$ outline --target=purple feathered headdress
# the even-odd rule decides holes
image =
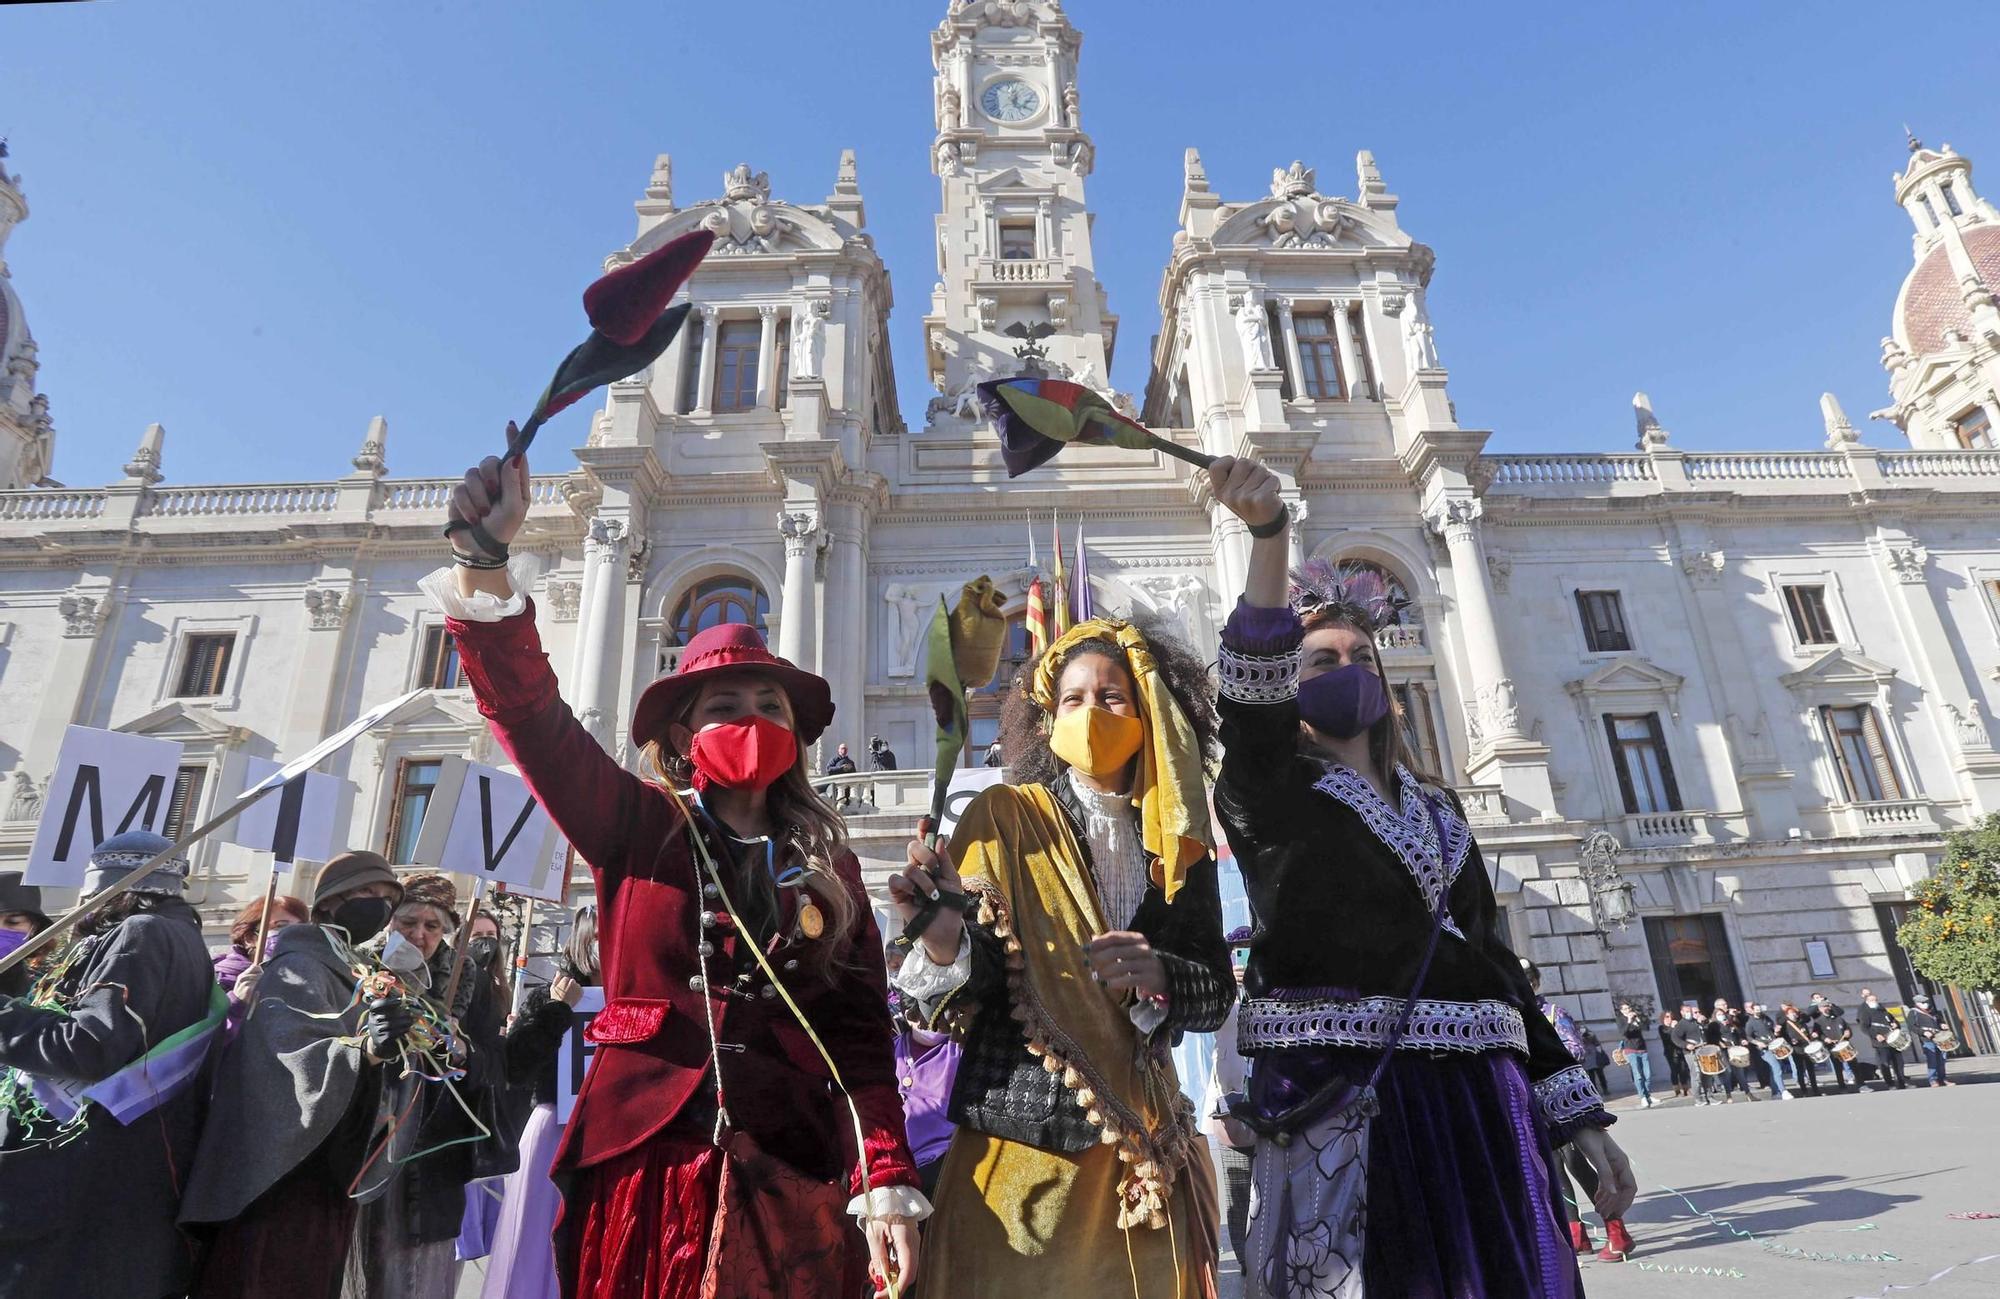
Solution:
[[[1317,614],[1332,614],[1343,621],[1353,622],[1369,634],[1399,622],[1403,611],[1412,601],[1391,587],[1384,574],[1373,566],[1350,562],[1338,564],[1316,557],[1291,572],[1289,602],[1301,619]]]

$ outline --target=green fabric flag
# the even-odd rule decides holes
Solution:
[[[927,635],[925,661],[928,694],[936,724],[936,748],[932,815],[933,823],[941,821],[942,804],[966,742],[968,732],[965,690],[957,669],[952,643],[950,614],[941,595]]]

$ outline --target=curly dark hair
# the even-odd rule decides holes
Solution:
[[[1211,766],[1217,754],[1219,725],[1206,663],[1195,650],[1148,619],[1135,617],[1129,621],[1146,637],[1161,678],[1195,733],[1203,766]],[[1069,767],[1050,751],[1048,729],[1050,717],[1030,694],[1039,659],[1029,661],[1018,671],[1004,701],[1000,722],[1001,742],[1013,784],[1051,783]],[[1109,639],[1091,638],[1069,648],[1057,668],[1057,677],[1075,658],[1097,653],[1123,665],[1125,652]]]

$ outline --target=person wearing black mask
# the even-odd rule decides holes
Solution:
[[[1689,1004],[1684,1009],[1683,1016],[1674,1029],[1675,1041],[1685,1053],[1694,1083],[1697,1105],[1724,1104],[1727,1096],[1723,1073],[1702,1070],[1699,1066],[1699,1052],[1702,1047],[1716,1044],[1711,1035],[1711,1023],[1697,1005]]]
[[[1816,1097],[1820,1094],[1816,1065],[1808,1049],[1808,1043],[1815,1040],[1810,1016],[1791,1003],[1783,1003],[1782,1018],[1776,1023],[1782,1039],[1792,1050],[1791,1058],[1796,1087],[1789,1095],[1805,1094]]]
[[[1819,994],[1814,994],[1816,1013],[1813,1019],[1813,1030],[1822,1042],[1828,1047],[1836,1085],[1841,1089],[1849,1092],[1859,1090],[1858,1074],[1850,1080],[1849,1071],[1850,1060],[1844,1060],[1840,1053],[1840,1044],[1849,1043],[1853,1035],[1839,1007]]]
[[[403,890],[384,857],[358,850],[338,855],[323,868],[313,896],[312,923],[282,929],[253,989],[250,1013],[217,1068],[211,1116],[189,1173],[180,1220],[212,1239],[192,1293],[198,1299],[339,1299],[358,1207],[347,1191],[368,1159],[386,1063],[396,1061],[414,1018],[399,997],[378,997],[359,1005],[357,983],[380,966],[357,949],[387,926]]]
[[[1869,989],[1862,989],[1864,1004],[1857,1016],[1856,1025],[1872,1047],[1884,1091],[1891,1085],[1898,1090],[1907,1088],[1902,1051],[1890,1042],[1890,1035],[1900,1032],[1907,1036],[1900,1023]]]

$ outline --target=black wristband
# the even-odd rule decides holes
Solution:
[[[508,568],[508,561],[504,559],[490,559],[483,556],[470,555],[453,549],[453,561],[457,566],[484,571],[502,570]]]
[[[1289,510],[1281,506],[1280,512],[1270,520],[1263,524],[1246,524],[1249,534],[1255,539],[1267,539],[1277,536],[1284,531],[1290,520]]]

